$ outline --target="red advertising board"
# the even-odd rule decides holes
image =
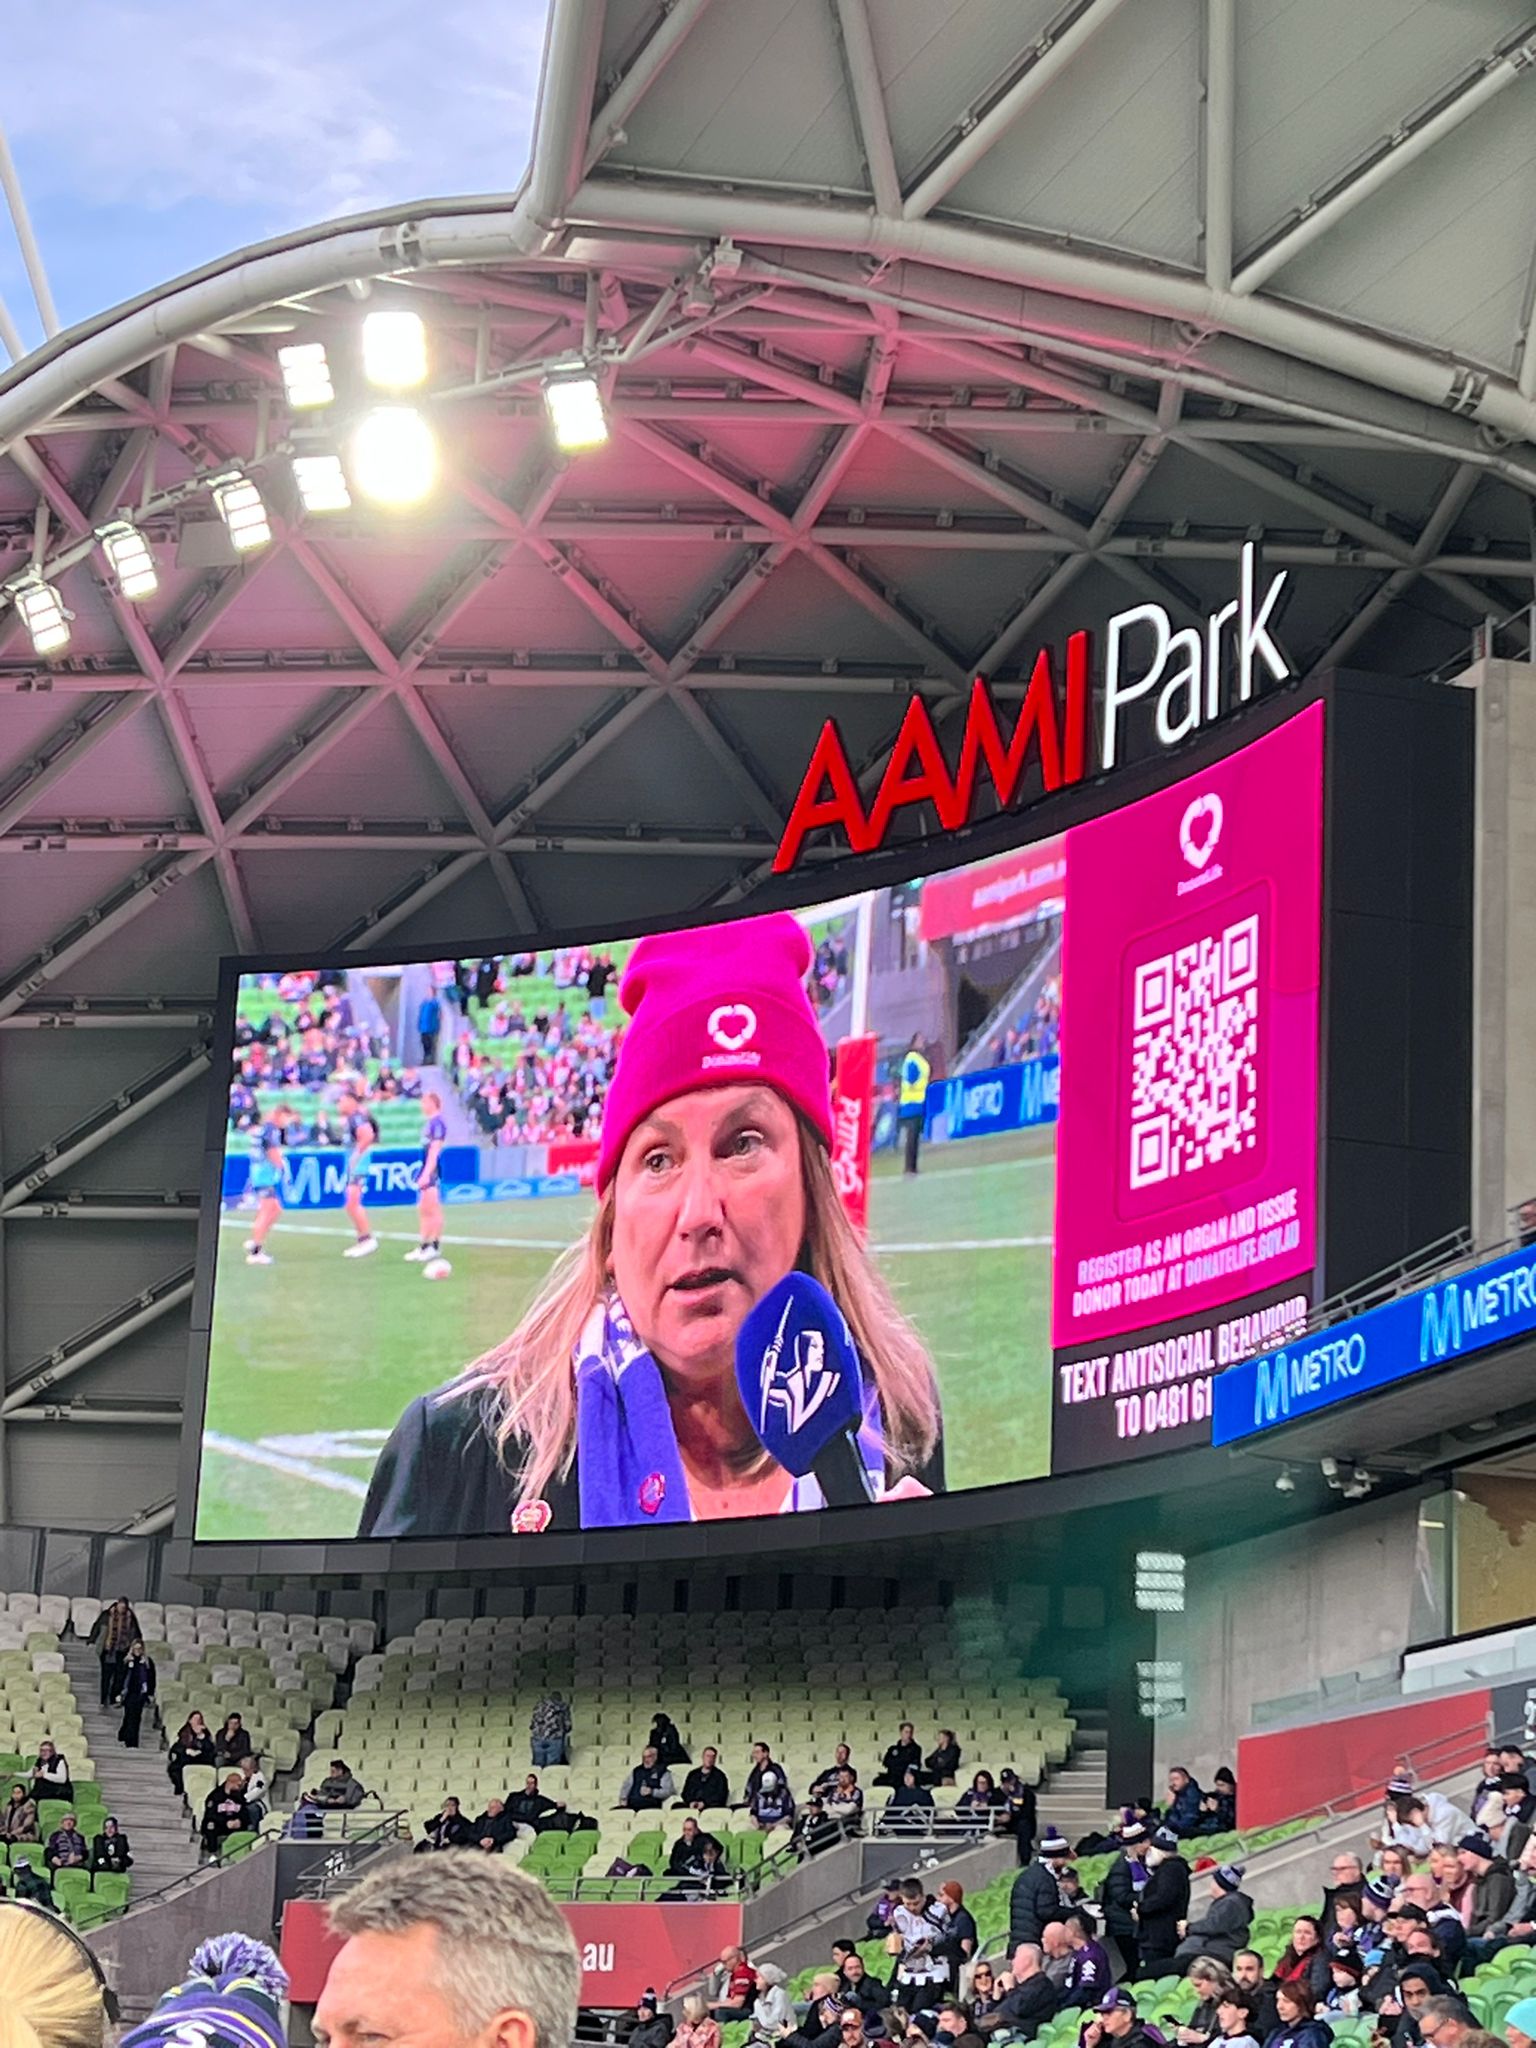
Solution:
[[[577,1170],[583,1187],[594,1186],[598,1151],[597,1141],[590,1139],[560,1139],[550,1141],[547,1147],[547,1172],[552,1175]]]
[[[1238,1743],[1239,1823],[1244,1829],[1271,1826],[1327,1804],[1345,1811],[1376,1807],[1400,1757],[1410,1756],[1416,1780],[1424,1784],[1463,1768],[1473,1773],[1485,1746],[1490,1694],[1486,1688],[1388,1707],[1305,1726],[1243,1736]]]
[[[867,1230],[874,1087],[877,1038],[871,1034],[841,1040],[836,1050],[833,1085],[834,1139],[831,1161],[832,1177],[846,1211],[862,1239]]]
[[[972,934],[1004,928],[1049,905],[1061,908],[1066,887],[1066,839],[1064,835],[1032,844],[1000,858],[929,878],[923,883],[919,912],[920,935],[927,942],[961,934]]]
[[[583,2005],[604,2009],[632,2006],[647,1987],[662,1992],[671,1983],[712,1963],[723,1948],[741,1941],[742,1918],[739,1903],[690,1903],[572,1904],[562,1908],[581,1952]],[[280,1957],[290,1976],[292,2002],[310,2006],[318,2001],[333,1957],[343,1943],[331,1931],[323,1902],[294,1899],[283,1910]]]

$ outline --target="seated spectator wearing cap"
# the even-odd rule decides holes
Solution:
[[[44,1860],[48,1869],[53,1872],[66,1868],[89,1868],[90,1846],[78,1827],[77,1816],[72,1812],[66,1812],[61,1818],[59,1828],[52,1832],[47,1841]]]
[[[1045,1924],[1061,1919],[1064,1909],[1060,1877],[1070,1858],[1070,1845],[1057,1829],[1050,1828],[1041,1839],[1037,1856],[1020,1870],[1012,1885],[1010,1895],[1009,1938],[1012,1946],[1028,1942],[1039,1943]]]
[[[758,1784],[749,1801],[747,1811],[754,1824],[763,1831],[792,1822],[795,1811],[795,1802],[787,1782],[775,1767],[762,1771]]]
[[[1187,1921],[1191,1895],[1191,1872],[1177,1836],[1159,1824],[1144,1855],[1149,1876],[1137,1904],[1139,1964],[1142,1975],[1158,1975],[1172,1961],[1179,1940],[1181,1923]]]
[[[1319,2008],[1320,2013],[1349,2017],[1357,2016],[1362,2010],[1361,1986],[1364,1970],[1363,1962],[1356,1952],[1333,1950],[1328,1957],[1328,1983]]]
[[[1079,2035],[1079,2048],[1102,2048],[1105,2042],[1115,2043],[1117,2048],[1151,2048],[1152,2037],[1139,2018],[1135,1996],[1122,1986],[1108,1992],[1095,2006],[1091,2017]]]
[[[440,1810],[423,1822],[423,1840],[416,1844],[414,1853],[419,1854],[474,1846],[477,1840],[474,1824],[463,1814],[460,1802],[456,1797],[448,1796],[443,1801]]]
[[[1148,1833],[1140,1820],[1123,1818],[1118,1833],[1120,1846],[1099,1887],[1098,1900],[1103,1912],[1105,1933],[1119,1951],[1125,1977],[1132,1980],[1138,1975],[1139,1961],[1136,1910],[1138,1898],[1150,1877],[1144,1858]]]
[[[923,1760],[921,1749],[915,1739],[914,1725],[910,1722],[902,1722],[899,1728],[897,1738],[884,1752],[880,1772],[872,1781],[875,1786],[882,1786],[894,1790],[900,1787],[908,1770],[921,1771]]]
[[[1536,1997],[1527,1996],[1518,2000],[1507,2009],[1505,2016],[1505,2032],[1509,2048],[1536,2048]]]
[[[1202,1792],[1195,1834],[1203,1836],[1229,1833],[1236,1829],[1237,1782],[1231,1770],[1223,1767],[1215,1773],[1212,1787]]]
[[[1037,1943],[1023,1943],[1015,1946],[1011,1968],[1011,1984],[993,2010],[985,2015],[972,2015],[976,2028],[984,2037],[1000,2031],[1021,2042],[1032,2042],[1040,2028],[1055,2015],[1059,2003],[1056,1989],[1044,1971],[1042,1950]]]
[[[840,2007],[832,2024],[825,2033],[816,2038],[815,2048],[863,2048],[872,2035],[873,2020],[859,2007]]]
[[[728,1807],[730,1803],[728,1783],[724,1772],[719,1766],[717,1749],[707,1746],[702,1749],[699,1764],[690,1769],[684,1780],[681,1805],[698,1810]]]
[[[1324,1996],[1329,1984],[1327,1950],[1323,1942],[1319,1919],[1309,1914],[1301,1914],[1295,1919],[1289,1942],[1278,1959],[1270,1979],[1276,1987],[1284,1983],[1304,1982],[1316,2001]]]
[[[1217,2031],[1215,2038],[1226,2048],[1259,2048],[1254,2003],[1251,1995],[1233,1982],[1218,1997],[1216,2012]]]
[[[954,1785],[962,1759],[962,1752],[954,1730],[941,1727],[934,1749],[923,1758],[922,1779],[927,1785]]]
[[[1112,1984],[1113,1975],[1107,1952],[1095,1936],[1086,1915],[1074,1912],[1065,1917],[1063,1924],[1072,1954],[1071,1964],[1061,1998],[1061,2007],[1088,2011]]]
[[[658,1752],[648,1745],[643,1751],[640,1761],[625,1777],[619,1791],[615,1810],[645,1811],[659,1809],[666,1801],[675,1798],[676,1789],[671,1772],[660,1761]]]
[[[1330,1882],[1323,1888],[1323,1910],[1320,1917],[1322,1934],[1325,1944],[1332,1939],[1335,1930],[1334,1905],[1337,1900],[1347,1898],[1359,1910],[1366,1880],[1361,1858],[1352,1852],[1341,1850],[1334,1854],[1330,1867]]]
[[[626,2038],[625,2048],[667,2048],[673,2039],[674,2023],[670,2015],[660,2010],[656,1992],[648,1988],[637,2002],[635,2009],[635,2021]]]
[[[1199,1955],[1211,1956],[1230,1967],[1238,1948],[1247,1945],[1254,1910],[1252,1900],[1242,1889],[1243,1869],[1241,1865],[1226,1863],[1211,1872],[1210,1903],[1202,1919],[1189,1922],[1186,1935],[1175,1951],[1175,1962],[1191,1960]]]
[[[931,1827],[935,1806],[933,1792],[921,1780],[919,1770],[909,1767],[882,1812],[880,1824],[882,1832],[927,1832]]]
[[[34,1867],[30,1857],[18,1857],[12,1867],[12,1884],[15,1897],[44,1907],[50,1910],[56,1910],[50,1880]]]
[[[1330,2028],[1315,2016],[1316,2002],[1308,1986],[1299,1981],[1275,1986],[1275,1997],[1278,2015],[1277,2025],[1266,2037],[1263,2048],[1330,2048],[1332,2037]]]
[[[797,1476],[768,1452],[737,1392],[735,1344],[750,1311],[798,1266],[828,1290],[849,1327],[865,1401],[858,1443],[871,1491],[886,1500],[942,1490],[941,1409],[932,1357],[843,1208],[829,1164],[833,1132],[828,1055],[806,985],[813,943],[795,918],[784,912],[641,938],[625,966],[619,998],[632,1019],[619,1041],[602,1108],[595,1204],[586,1237],[559,1258],[515,1329],[449,1388],[413,1399],[382,1450],[363,1506],[359,1534],[380,1537],[505,1533],[534,1513],[541,1528],[644,1526],[822,1509],[825,1497],[813,1475]],[[712,1210],[707,1246],[689,1219],[696,1196]]]
[[[1488,1928],[1507,1913],[1514,1896],[1514,1878],[1506,1859],[1498,1853],[1485,1833],[1474,1831],[1458,1840],[1457,1853],[1461,1866],[1472,1886],[1470,1910],[1464,1910],[1464,1922],[1469,1938],[1478,1939],[1486,1935]]]
[[[1186,1768],[1176,1765],[1170,1770],[1167,1783],[1169,1801],[1163,1816],[1163,1824],[1172,1832],[1182,1838],[1195,1834],[1199,1826],[1202,1789]]]

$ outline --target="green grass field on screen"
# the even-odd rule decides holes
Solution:
[[[295,1213],[282,1219],[271,1236],[272,1267],[247,1267],[241,1252],[249,1214],[225,1213],[220,1235],[197,1536],[206,1541],[337,1538],[354,1533],[368,1475],[384,1437],[410,1399],[442,1382],[513,1327],[559,1249],[586,1227],[590,1195],[450,1207],[446,1219],[451,1278],[431,1283],[401,1255],[417,1240],[413,1208],[375,1209],[380,1251],[364,1261],[340,1256],[353,1235],[340,1212]],[[878,1160],[873,1181],[871,1242],[882,1267],[934,1352],[943,1400],[948,1484],[954,1490],[1043,1475],[1049,1468],[1050,1395],[1049,1300],[1055,1145],[1049,1129],[926,1147],[920,1177],[904,1181],[889,1153]]]

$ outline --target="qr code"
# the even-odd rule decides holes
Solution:
[[[1259,916],[1254,913],[1212,936],[1191,941],[1134,969],[1131,1090],[1130,1181],[1133,1188],[1149,1187],[1233,1157],[1257,1142],[1258,975],[1260,951]]]

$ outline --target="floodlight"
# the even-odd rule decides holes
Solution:
[[[288,404],[295,411],[329,406],[335,396],[326,349],[321,342],[285,346],[276,352],[282,375]]]
[[[268,545],[272,536],[266,509],[256,485],[241,473],[233,472],[216,481],[212,487],[215,503],[226,527],[230,541],[237,552],[249,552]]]
[[[153,557],[145,536],[127,521],[116,521],[99,529],[99,536],[106,559],[122,595],[129,600],[138,601],[151,597],[158,590],[158,577]]]
[[[564,451],[575,451],[601,445],[608,440],[608,425],[600,387],[591,367],[585,363],[578,363],[552,371],[543,382],[544,398],[557,446]]]
[[[438,475],[438,450],[433,432],[421,414],[411,407],[381,406],[366,414],[352,436],[349,466],[353,485],[364,495],[385,506],[404,507],[419,503],[432,490]]]
[[[307,512],[318,513],[350,510],[352,501],[340,458],[334,452],[294,457],[292,467],[295,484],[303,507]]]
[[[34,651],[39,655],[48,655],[61,651],[70,641],[69,614],[64,607],[57,589],[34,571],[28,578],[13,587],[13,595],[17,610],[29,634]]]
[[[363,369],[370,384],[393,391],[413,388],[425,382],[428,372],[425,326],[419,315],[411,311],[386,309],[369,313],[362,323]]]

